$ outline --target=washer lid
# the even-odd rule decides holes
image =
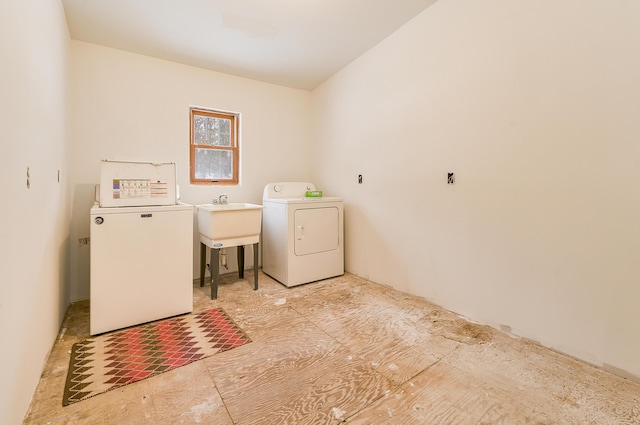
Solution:
[[[90,209],[90,215],[118,214],[135,213],[163,213],[187,210],[193,211],[194,207],[192,205],[184,203],[179,203],[175,205],[159,206],[146,206],[124,207],[101,207],[96,204]]]

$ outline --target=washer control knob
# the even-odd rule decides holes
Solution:
[[[103,217],[96,217],[95,220],[94,220],[97,225],[99,225],[103,224],[104,220]]]

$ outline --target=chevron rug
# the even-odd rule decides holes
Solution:
[[[157,375],[223,351],[229,350],[250,342],[249,338],[241,331],[221,309],[213,309],[199,313],[190,314],[134,327],[82,340],[73,345],[63,399],[63,406]]]

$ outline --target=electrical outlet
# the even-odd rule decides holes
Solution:
[[[79,246],[83,246],[90,245],[90,238],[88,237],[78,238]]]
[[[358,175],[358,183],[361,184],[363,183],[363,177],[360,173],[360,175]]]
[[[448,184],[455,184],[455,174],[451,172],[449,174],[448,172],[447,183]]]

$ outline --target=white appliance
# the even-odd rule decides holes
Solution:
[[[145,163],[102,161],[99,200],[90,211],[90,236],[91,240],[90,259],[90,333],[93,335],[189,312],[193,310],[193,206],[177,202],[175,163]]]
[[[332,277],[344,274],[343,221],[343,200],[336,197],[305,197],[306,191],[316,191],[314,184],[306,182],[279,182],[266,185],[263,192],[262,245],[262,260],[263,272],[289,287]]]

